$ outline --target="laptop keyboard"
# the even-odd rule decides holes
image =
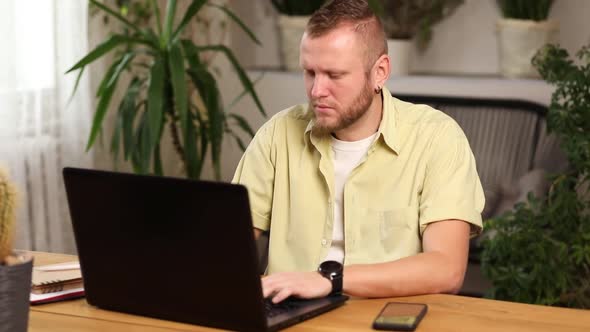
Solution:
[[[292,310],[299,308],[298,301],[291,301],[287,299],[279,303],[272,303],[271,299],[265,299],[264,302],[266,314],[267,318],[271,318],[276,316],[280,314],[286,313]]]

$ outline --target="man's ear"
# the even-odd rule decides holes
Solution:
[[[389,78],[391,69],[390,64],[390,57],[386,54],[382,54],[377,60],[373,68],[374,72],[374,85],[381,87],[385,86],[386,83]]]

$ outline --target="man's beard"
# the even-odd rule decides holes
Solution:
[[[334,123],[320,123],[314,111],[313,114],[314,120],[314,124],[312,129],[313,133],[319,136],[323,135],[327,135],[346,128],[353,124],[367,112],[372,102],[373,96],[373,90],[367,79],[364,87],[349,107],[338,114],[338,120]],[[313,100],[310,104],[310,108],[313,108]]]

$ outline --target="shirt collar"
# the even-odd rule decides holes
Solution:
[[[397,154],[400,154],[399,133],[400,128],[399,123],[399,113],[396,107],[395,99],[387,88],[383,87],[382,91],[383,105],[383,113],[381,122],[378,131],[383,138],[386,145]]]
[[[395,105],[395,101],[390,92],[385,86],[382,90],[383,106],[383,113],[381,122],[378,131],[378,136],[382,136],[386,145],[398,155],[400,151],[398,128],[398,113]],[[312,134],[312,130],[315,120],[313,116],[313,110],[308,106],[307,112],[310,116],[310,119],[305,130],[305,139],[314,141],[322,139],[318,137],[315,137],[316,139],[311,139]]]

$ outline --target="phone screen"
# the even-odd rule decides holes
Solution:
[[[427,305],[423,304],[389,302],[382,310],[373,323],[373,328],[385,330],[396,330],[413,331],[427,311]]]

